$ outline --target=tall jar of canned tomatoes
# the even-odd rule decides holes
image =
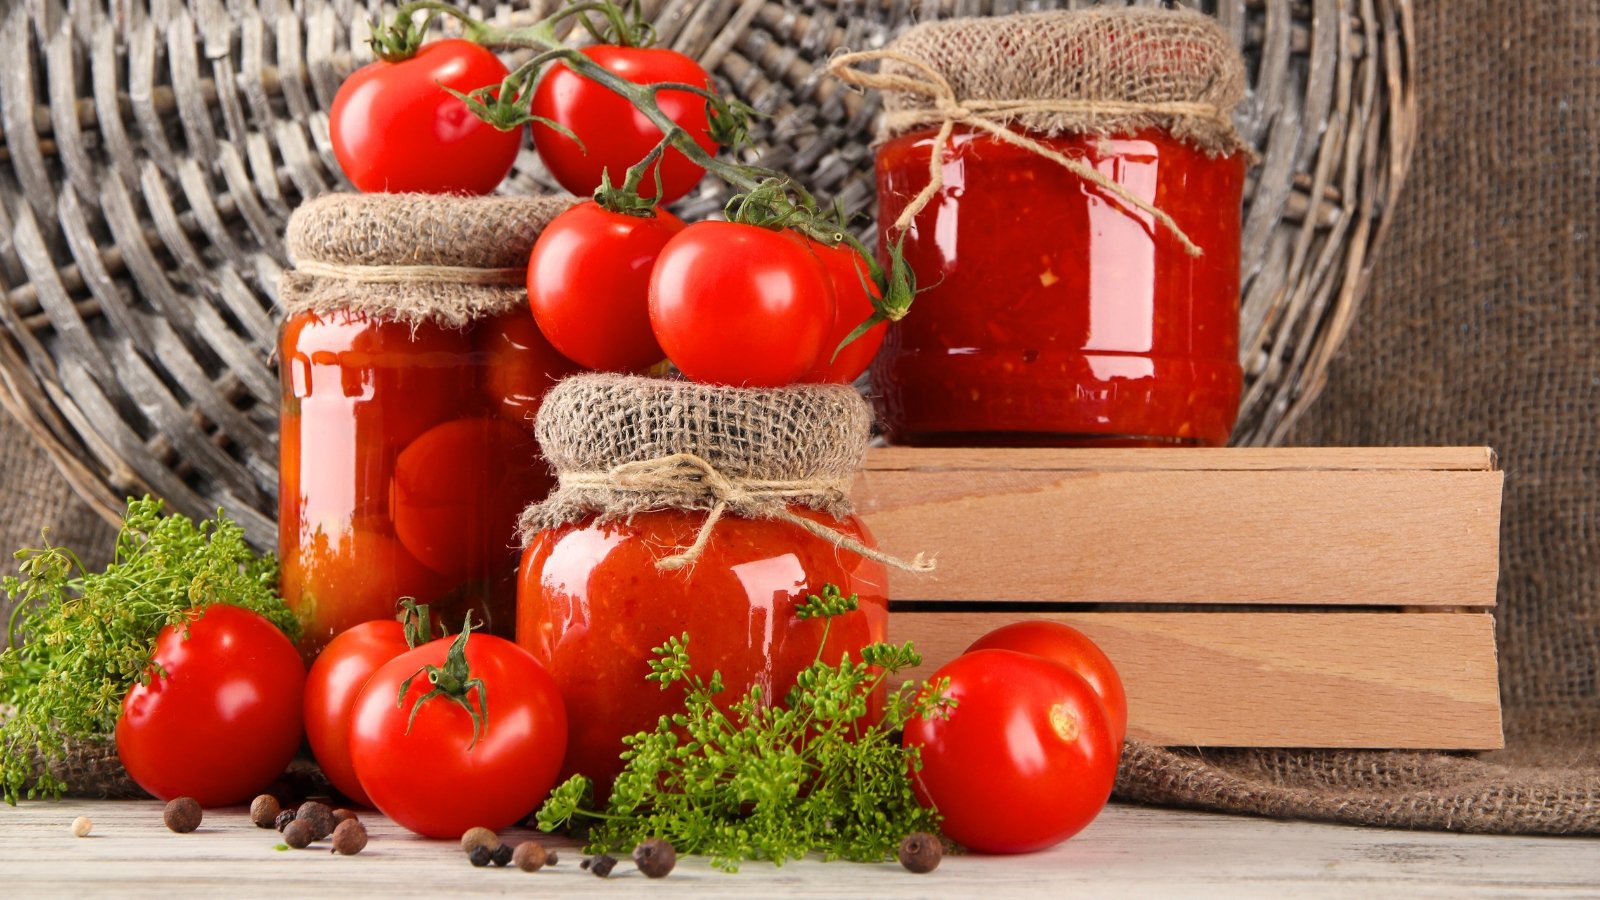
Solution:
[[[1230,118],[1244,95],[1243,63],[1225,33],[1207,16],[1190,12],[1133,9],[1042,13],[924,23],[901,36],[886,50],[836,61],[835,72],[884,92],[885,113],[877,164],[881,253],[899,247],[923,287],[913,314],[892,327],[873,371],[874,394],[891,441],[918,445],[1222,445],[1229,439],[1239,402],[1239,263],[1241,198],[1250,154]]]
[[[660,717],[681,711],[681,696],[648,683],[652,649],[687,633],[696,676],[708,679],[717,671],[726,687],[718,699],[729,704],[754,687],[777,703],[804,669],[819,659],[831,665],[885,638],[888,614],[886,561],[862,522],[852,514],[847,492],[870,438],[871,410],[847,385],[804,385],[758,390],[618,375],[587,374],[566,380],[551,393],[539,415],[539,438],[559,478],[559,489],[524,516],[526,546],[521,567],[517,638],[554,675],[572,716],[564,771],[589,776],[604,793],[622,767],[623,736],[654,728]],[[857,598],[858,609],[827,621],[804,617],[798,608],[830,584]]]
[[[453,632],[467,618],[509,638],[514,625],[517,517],[523,508],[546,493],[552,483],[533,436],[534,413],[553,381],[578,369],[549,346],[534,324],[524,288],[529,250],[545,223],[574,202],[570,197],[508,198],[370,194],[325,196],[305,204],[290,220],[286,241],[295,266],[280,282],[286,316],[280,336],[279,361],[283,387],[280,447],[280,553],[283,596],[302,622],[302,651],[313,654],[340,632],[363,621],[391,617],[401,597],[429,604]]]

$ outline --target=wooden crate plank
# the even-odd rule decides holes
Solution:
[[[1503,747],[1492,615],[1480,613],[1058,613],[1054,614],[895,612],[889,621],[892,641],[915,641],[925,665],[908,676],[923,679],[989,629],[1024,617],[1066,621],[1092,637],[1120,668],[1129,697],[1130,737],[1162,745],[1430,749],[1493,749]]]
[[[875,471],[965,471],[1010,470],[1104,471],[1196,470],[1443,471],[1492,471],[1498,467],[1494,451],[1486,447],[1307,448],[1185,448],[1181,449],[1025,448],[926,448],[884,447],[869,450],[864,468]]]
[[[1493,606],[1497,584],[1501,471],[1224,470],[1074,471],[1015,469],[965,472],[872,468],[859,476],[852,497],[882,547],[895,554],[931,553],[939,570],[924,577],[893,573],[890,590],[896,599],[1390,606]]]

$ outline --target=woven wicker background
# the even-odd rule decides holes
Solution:
[[[274,543],[277,381],[271,366],[276,277],[286,263],[281,236],[285,217],[303,198],[345,186],[328,144],[326,111],[343,74],[365,61],[366,4],[349,0],[109,0],[12,0],[0,24],[0,318],[6,333],[0,344],[1,403],[33,434],[74,489],[104,516],[115,517],[126,494],[152,492],[191,515],[224,507],[262,547]],[[1238,125],[1262,156],[1246,197],[1242,358],[1248,382],[1236,443],[1276,443],[1319,389],[1329,360],[1349,328],[1409,159],[1414,124],[1410,7],[1398,0],[1231,0],[1196,4],[1220,19],[1246,53],[1253,89]],[[817,73],[817,64],[837,48],[870,49],[918,18],[1044,8],[1056,3],[870,0],[646,0],[664,44],[698,57],[722,84],[770,114],[755,134],[759,162],[799,173],[819,195],[843,197],[851,210],[872,213],[871,136],[877,100],[849,92]],[[535,156],[526,152],[503,190],[523,194],[550,185]],[[721,207],[720,192],[710,184],[680,207],[694,217]],[[525,20],[554,5],[539,1],[494,6],[495,18]]]

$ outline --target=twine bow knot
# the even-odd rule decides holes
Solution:
[[[908,562],[882,552],[840,531],[788,510],[789,501],[842,501],[849,488],[848,479],[817,478],[792,480],[776,480],[726,476],[705,458],[686,452],[663,457],[619,464],[604,472],[564,472],[559,475],[561,489],[585,489],[649,495],[668,507],[709,509],[692,545],[657,561],[656,568],[668,572],[692,565],[701,557],[719,520],[728,510],[747,517],[777,519],[801,528],[835,546],[905,571],[932,572],[935,564],[920,554]]]
[[[891,49],[841,54],[829,63],[829,73],[847,83],[884,92],[899,92],[928,98],[930,108],[903,110],[887,115],[886,122],[893,131],[937,123],[940,127],[930,155],[928,183],[903,209],[892,228],[903,233],[943,187],[943,155],[949,145],[957,123],[986,133],[1001,141],[1053,161],[1088,182],[1148,214],[1179,241],[1190,256],[1199,256],[1203,253],[1168,213],[1101,173],[1083,160],[1071,158],[1008,126],[1018,116],[1031,113],[1061,113],[1114,116],[1136,114],[1162,114],[1226,120],[1225,113],[1213,104],[1182,101],[1152,102],[1058,99],[991,100],[959,97],[947,77],[925,61]],[[860,64],[882,60],[893,61],[914,71],[864,71]]]

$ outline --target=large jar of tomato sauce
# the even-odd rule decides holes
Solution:
[[[614,375],[582,375],[563,382],[548,397],[539,417],[539,438],[560,480],[558,491],[528,511],[519,592],[517,641],[548,667],[561,689],[572,718],[564,773],[589,775],[603,795],[620,769],[624,735],[654,728],[660,716],[682,711],[683,696],[646,681],[652,649],[686,633],[694,672],[705,679],[719,671],[728,689],[719,696],[730,704],[756,686],[774,703],[782,700],[800,671],[820,658],[830,664],[886,637],[887,573],[866,527],[850,513],[847,490],[869,439],[871,416],[866,403],[848,386],[801,386],[763,391]],[[823,646],[824,621],[797,616],[797,606],[829,584],[858,597],[858,610],[830,620]]]
[[[283,389],[280,434],[280,551],[282,594],[302,621],[302,651],[313,655],[339,632],[364,621],[393,617],[397,601],[407,596],[430,605],[453,632],[468,616],[509,638],[514,622],[517,516],[528,503],[545,495],[552,482],[531,431],[540,400],[555,380],[578,369],[547,345],[533,321],[523,286],[530,247],[546,221],[575,201],[570,198],[480,198],[374,194],[324,196],[296,210],[286,236],[295,267],[280,284],[287,315],[281,330],[279,360]]]
[[[1229,117],[1245,91],[1241,59],[1219,26],[1199,13],[1135,9],[1047,13],[926,23],[894,42],[878,73],[846,72],[885,91],[884,135],[876,158],[881,252],[899,245],[922,287],[910,316],[892,326],[872,373],[875,396],[891,442],[925,445],[1223,445],[1234,425],[1241,388],[1239,357],[1239,260],[1241,199],[1249,155]]]

